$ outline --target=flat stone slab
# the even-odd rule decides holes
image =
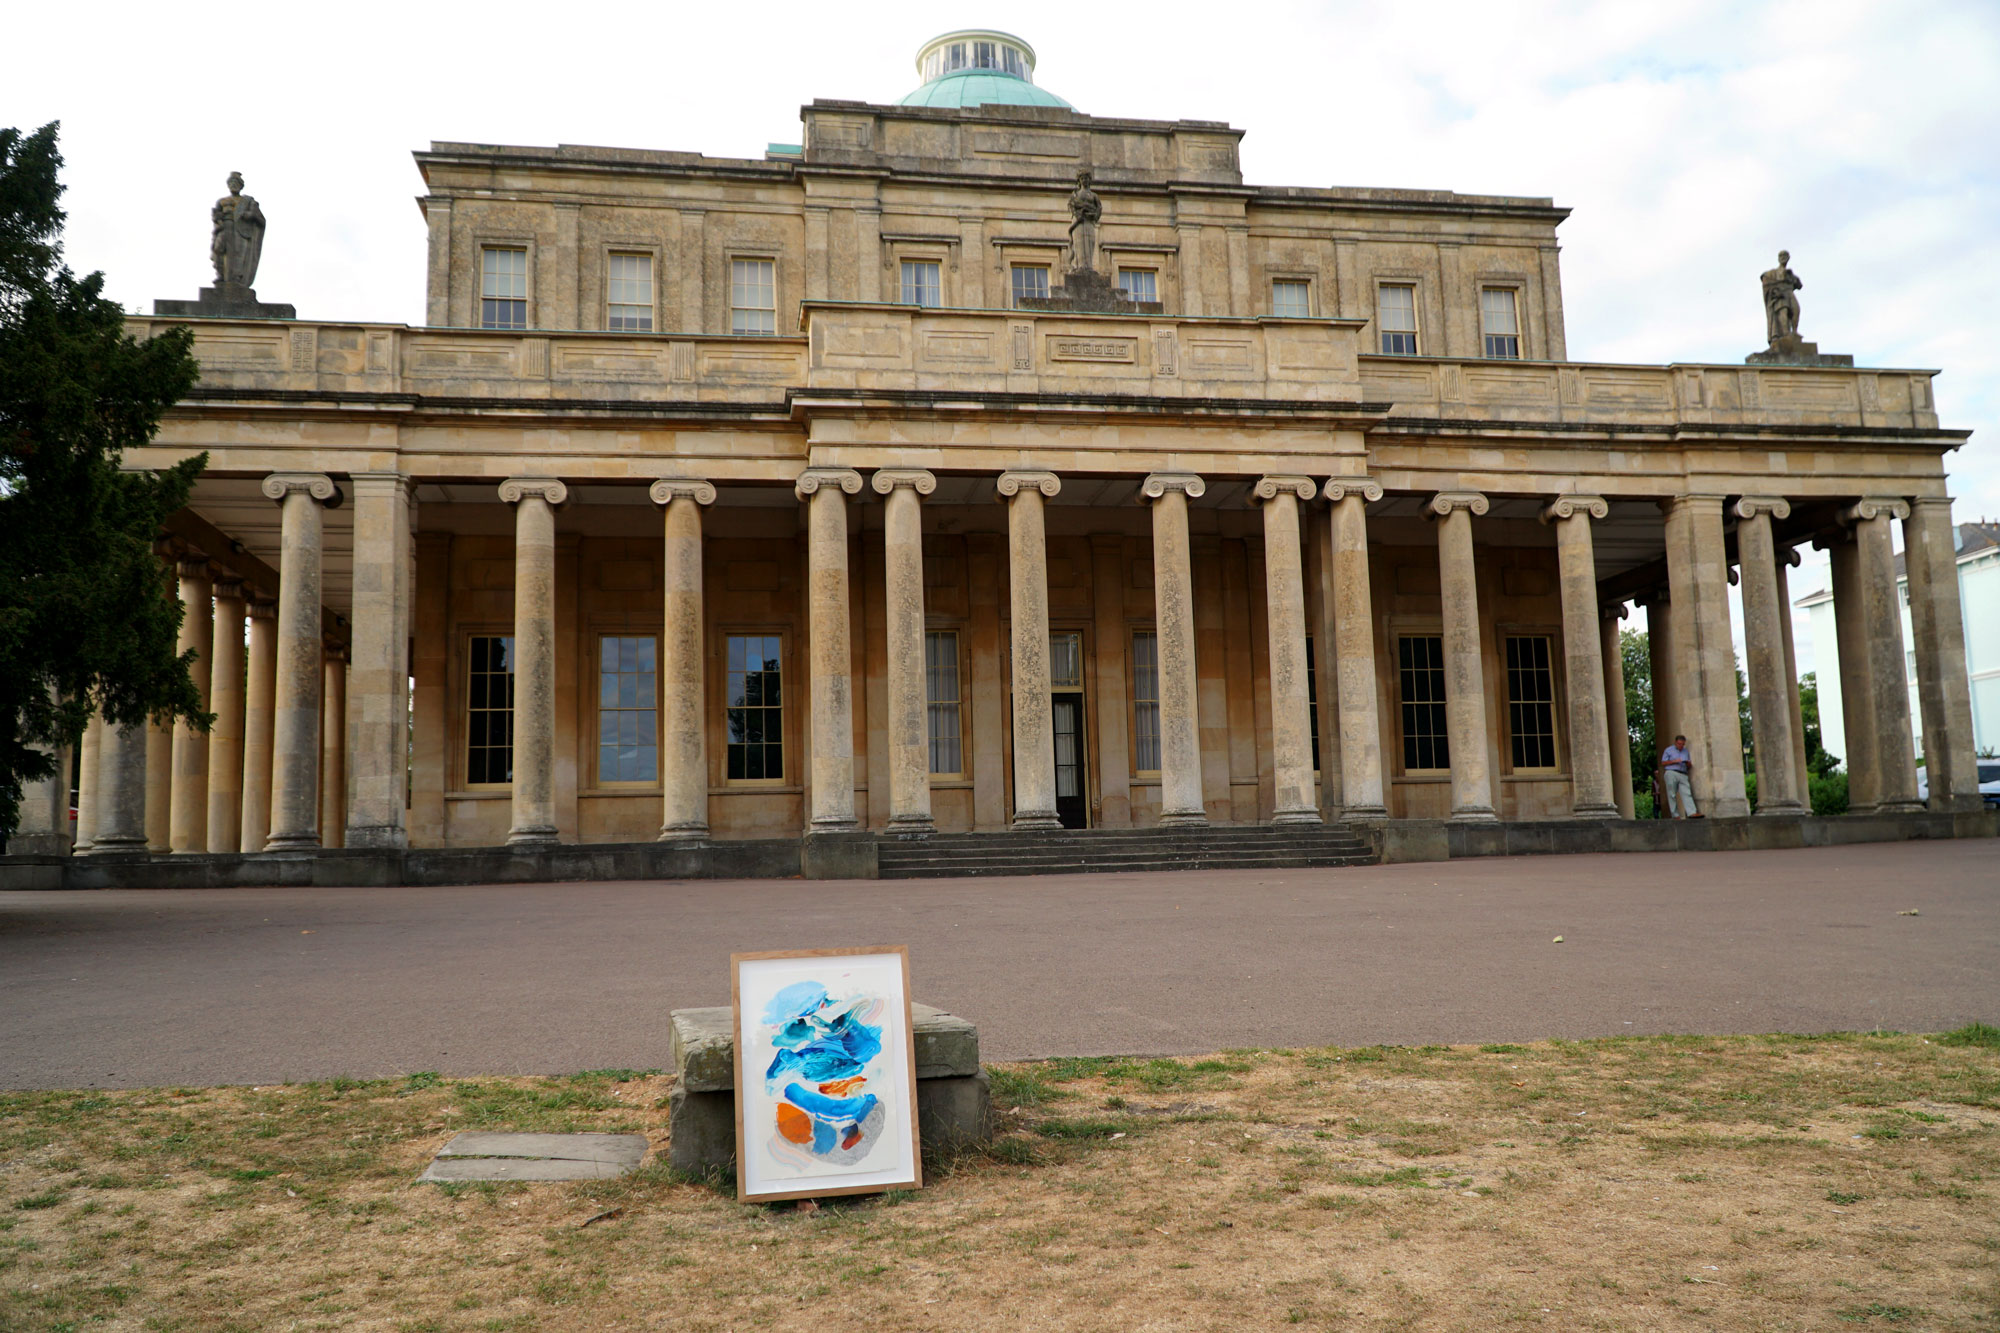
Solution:
[[[419,1179],[431,1181],[543,1181],[603,1179],[618,1177],[639,1167],[649,1147],[644,1136],[595,1133],[566,1134],[466,1132],[453,1137]]]
[[[734,1092],[734,1039],[731,1008],[725,1006],[673,1010],[670,1015],[671,1061],[680,1088],[689,1092]],[[977,1026],[937,1008],[913,1002],[911,1006],[917,1079],[975,1076],[980,1071]]]

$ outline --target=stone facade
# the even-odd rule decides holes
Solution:
[[[209,450],[211,466],[176,526],[183,594],[247,600],[247,642],[199,631],[231,663],[248,657],[242,724],[206,749],[173,737],[170,835],[177,851],[329,846],[464,847],[1171,823],[1608,818],[1629,809],[1613,611],[1640,599],[1653,608],[1664,718],[1695,753],[1704,808],[1744,811],[1743,757],[1736,736],[1726,580],[1743,578],[1760,770],[1778,780],[1796,751],[1797,712],[1767,676],[1797,674],[1783,633],[1784,564],[1812,540],[1850,552],[1854,633],[1883,635],[1863,608],[1893,593],[1887,524],[1948,516],[1944,458],[1967,433],[1939,426],[1930,371],[1821,365],[1604,365],[1566,359],[1555,229],[1564,216],[1549,200],[1243,185],[1238,130],[1083,115],[1060,107],[898,107],[817,101],[806,108],[803,150],[734,161],[688,153],[436,143],[418,157],[429,229],[429,326],[195,320],[204,378],[135,467]],[[1160,313],[1104,314],[1021,308],[1016,268],[1062,273],[1079,169],[1099,196],[1098,263],[1121,281],[1152,284]],[[86,824],[100,848],[144,845],[145,736],[112,729],[86,740]],[[1898,809],[1913,797],[1902,680],[1868,694],[1892,647],[1856,655],[1877,732],[1879,806]],[[1925,694],[1925,733],[1970,745],[1962,693]],[[1924,617],[1918,661],[1963,661],[1956,617]],[[1797,782],[1773,781],[1764,813],[1797,811]],[[1937,810],[1977,800],[1954,768]],[[322,774],[342,774],[343,800],[320,799]]]

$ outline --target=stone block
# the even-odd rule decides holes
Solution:
[[[1448,822],[1446,828],[1452,858],[1495,856],[1507,855],[1508,849],[1508,831],[1505,822]]]
[[[627,1173],[632,1168],[621,1168],[605,1162],[582,1160],[506,1158],[441,1158],[433,1161],[418,1180],[430,1182],[509,1181],[566,1181],[612,1179]]]
[[[10,854],[0,860],[0,891],[13,890],[54,890],[66,887],[66,863],[71,858],[65,857]]]
[[[865,832],[807,834],[801,839],[800,874],[807,879],[873,879],[879,877],[877,840],[874,834]]]
[[[1382,864],[1448,860],[1452,854],[1447,829],[1443,822],[1431,820],[1381,821],[1368,830]]]
[[[641,1164],[649,1146],[644,1136],[600,1133],[563,1134],[466,1132],[453,1137],[419,1179],[434,1182],[473,1181],[555,1181],[609,1179],[629,1173]]]
[[[731,1008],[723,1006],[673,1010],[670,1016],[670,1066],[679,1086],[695,1092],[730,1092],[734,1090],[734,1039]],[[912,1002],[911,1009],[918,1080],[973,1076],[980,1072],[977,1025],[934,1007]]]
[[[957,1152],[989,1142],[992,1135],[992,1114],[989,1074],[981,1069],[970,1076],[919,1078],[917,1093],[920,1138],[923,1149],[929,1152]]]
[[[674,1169],[695,1173],[732,1169],[735,1158],[734,1092],[696,1092],[677,1085],[669,1093],[669,1162]]]
[[[1610,850],[1620,852],[1647,852],[1676,850],[1678,846],[1677,826],[1672,820],[1620,820],[1610,826]]]

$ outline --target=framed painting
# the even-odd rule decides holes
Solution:
[[[767,1201],[866,1193],[922,1186],[906,947],[853,950],[810,950],[736,954],[731,957],[735,1055],[737,1193],[740,1201]]]

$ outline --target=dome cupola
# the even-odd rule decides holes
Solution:
[[[925,83],[899,100],[898,105],[949,108],[964,108],[990,104],[1066,108],[1071,105],[1033,83],[1034,50],[1022,39],[996,30],[958,30],[935,37],[921,47],[915,64]]]

